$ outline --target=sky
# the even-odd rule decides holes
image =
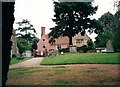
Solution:
[[[49,29],[55,26],[55,24],[52,20],[53,17],[55,13],[54,12],[53,0],[16,0],[15,3],[15,10],[14,15],[15,19],[14,26],[13,24],[14,29],[18,28],[18,25],[15,23],[18,22],[22,21],[22,19],[28,19],[36,30],[37,34],[37,37],[40,38],[41,36],[41,28],[42,26],[46,27],[46,34],[50,32],[50,30]],[[95,15],[94,14],[92,18],[98,19],[99,18],[105,13],[109,11],[110,12],[114,14],[115,13],[114,4],[114,0],[94,0],[94,1],[93,5],[96,6],[98,5],[98,9]],[[94,34],[89,35],[88,33],[89,37],[92,38],[93,41],[95,41],[95,37],[98,35]]]

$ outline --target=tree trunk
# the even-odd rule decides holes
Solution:
[[[73,45],[72,41],[72,37],[70,35],[69,37],[69,45]]]
[[[14,2],[2,2],[2,87],[6,87],[7,75],[9,69],[10,59],[11,59],[10,56],[11,52],[11,48],[12,42],[10,41],[12,33],[14,18],[14,14],[13,16],[14,10]]]

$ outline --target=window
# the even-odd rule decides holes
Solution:
[[[76,43],[83,43],[83,39],[76,39]]]
[[[42,40],[45,41],[45,39]]]
[[[56,46],[58,47],[57,48],[58,50],[61,49],[61,44]]]
[[[43,45],[43,46],[41,47],[46,48],[44,44]]]

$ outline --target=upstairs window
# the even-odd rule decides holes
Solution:
[[[76,43],[83,43],[83,39],[76,39]]]

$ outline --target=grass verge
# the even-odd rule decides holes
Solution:
[[[32,59],[29,57],[25,57],[22,59],[12,58],[10,62],[10,65],[19,63],[27,60]]]
[[[84,54],[78,53],[71,53],[73,54],[60,55],[53,57],[45,57],[41,63],[39,64],[44,65],[56,65],[71,64],[120,64],[119,58],[120,59],[118,55],[120,54],[118,53],[82,53]]]

